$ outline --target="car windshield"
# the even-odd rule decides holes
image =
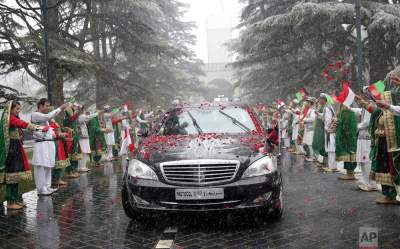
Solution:
[[[243,133],[255,130],[255,125],[249,114],[245,109],[237,107],[231,107],[221,110],[216,108],[206,109],[195,109],[185,110],[179,113],[171,113],[161,127],[160,134],[165,135],[186,135],[204,133]]]

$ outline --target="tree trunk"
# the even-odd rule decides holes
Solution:
[[[56,6],[59,0],[48,0],[48,9],[47,22],[49,42],[48,53],[48,59],[49,57],[48,64],[48,81],[50,85],[50,93],[52,100],[52,105],[57,106],[61,105],[64,101],[63,84],[63,79],[61,69],[57,67],[56,60],[53,49],[52,41],[56,41],[59,37],[58,30],[59,21],[58,20],[58,9]]]
[[[101,33],[101,37],[102,55],[102,59],[104,63],[107,63],[107,57],[108,59],[107,52],[107,43],[106,28],[104,20],[99,22],[99,28]],[[106,3],[102,1],[100,4],[100,12],[101,16],[104,16],[107,7]]]
[[[96,0],[92,0],[91,7],[91,16],[90,25],[91,35],[93,42],[93,51],[96,61],[101,61],[100,48],[100,40],[101,38],[99,34],[99,24],[98,13],[97,2]],[[96,95],[95,93],[96,99],[96,104],[97,108],[100,108],[103,104],[104,106],[104,98],[102,92],[102,78],[100,74],[96,74],[95,87]]]
[[[86,10],[85,20],[84,23],[81,35],[80,36],[79,48],[81,51],[85,51],[84,50],[85,41],[88,30],[89,23],[91,16],[91,0],[85,0]]]

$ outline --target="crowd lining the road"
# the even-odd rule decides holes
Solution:
[[[400,82],[400,76],[392,73],[385,83],[386,91],[377,94],[375,87],[368,86],[364,87],[361,94],[357,95],[351,91],[353,101],[349,101],[350,94],[346,93],[343,99],[334,101],[331,95],[323,93],[317,98],[304,95],[302,100],[295,99],[285,106],[280,100],[277,104],[267,106],[260,103],[257,107],[257,112],[265,127],[269,128],[270,134],[279,133],[282,146],[290,153],[304,156],[306,161],[315,162],[324,172],[331,173],[339,172],[338,167],[338,162],[343,163],[345,174],[339,177],[339,180],[348,181],[356,180],[355,169],[361,169],[361,176],[357,185],[358,189],[368,192],[381,191],[382,197],[376,199],[376,203],[388,205],[399,204],[400,188]]]
[[[99,165],[101,161],[112,161],[122,156],[126,156],[135,149],[139,142],[141,135],[146,134],[150,129],[152,124],[163,112],[159,108],[156,114],[147,112],[142,108],[134,112],[125,105],[119,108],[112,108],[108,105],[104,106],[103,110],[91,112],[78,103],[66,103],[55,109],[50,106],[50,102],[43,98],[37,104],[37,111],[33,112],[29,122],[18,118],[22,107],[20,102],[14,100],[7,103],[0,113],[1,118],[0,127],[0,184],[5,184],[5,194],[6,206],[8,210],[20,210],[26,206],[19,191],[19,182],[31,180],[33,174],[38,196],[51,195],[67,184],[66,179],[74,179],[89,171],[88,165]],[[23,142],[23,129],[30,130],[33,134],[33,156],[30,162],[24,149]],[[35,169],[32,175],[31,164]],[[127,160],[122,160],[122,164],[126,164]],[[60,123],[55,120],[63,119]]]

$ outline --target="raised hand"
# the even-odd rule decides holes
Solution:
[[[379,101],[376,103],[379,108],[386,110],[390,109],[391,106],[388,104],[381,101]]]
[[[396,75],[397,74],[392,74],[390,78],[391,82],[395,84],[396,85],[400,86],[400,76]]]

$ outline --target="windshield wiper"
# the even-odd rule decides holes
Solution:
[[[203,132],[201,128],[198,124],[197,121],[190,112],[191,111],[187,111],[187,112],[191,119],[193,124],[196,128],[199,134],[202,134]]]
[[[239,121],[235,118],[229,115],[221,110],[219,110],[220,113],[232,120],[232,123],[243,129],[245,131],[249,133],[252,130],[249,128],[245,125]]]

